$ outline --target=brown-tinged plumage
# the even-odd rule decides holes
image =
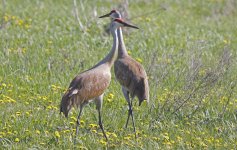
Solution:
[[[137,27],[130,25],[124,22],[123,20],[119,19],[115,19],[111,24],[111,25],[110,29],[113,36],[113,46],[109,54],[101,61],[93,67],[90,69],[80,74],[73,79],[68,89],[62,98],[61,104],[60,107],[60,112],[62,112],[67,118],[69,112],[73,106],[80,107],[80,111],[77,120],[76,133],[76,137],[78,133],[78,129],[80,122],[80,118],[82,111],[83,107],[91,101],[93,101],[96,103],[96,107],[98,111],[99,119],[99,125],[102,131],[104,136],[107,141],[107,137],[104,131],[101,119],[101,110],[103,98],[104,91],[107,89],[110,83],[111,79],[111,73],[110,71],[113,64],[117,57],[118,53],[118,47],[117,28],[120,27],[125,26],[129,27],[138,28]]]
[[[136,136],[136,132],[132,108],[132,101],[136,95],[139,101],[139,107],[143,101],[144,100],[150,101],[149,100],[149,88],[147,75],[143,66],[131,57],[128,55],[123,39],[122,29],[120,27],[117,31],[119,43],[118,50],[118,59],[115,61],[114,66],[114,70],[116,78],[121,85],[122,87],[122,91],[128,103],[129,108],[127,121],[126,123],[126,127],[127,127],[130,116],[132,117],[132,121],[135,134],[135,138]],[[120,12],[116,10],[112,10],[110,13],[100,17],[100,18],[107,17],[111,17],[112,19],[121,18]],[[131,96],[131,101],[130,99]]]

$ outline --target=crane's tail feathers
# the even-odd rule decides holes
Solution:
[[[77,89],[72,89],[74,90],[68,89],[70,90],[67,90],[65,94],[63,96],[61,101],[60,110],[60,114],[62,113],[66,116],[64,117],[68,117],[68,114],[72,107],[76,105],[77,105],[76,102],[77,97],[76,93],[77,94],[79,90]]]

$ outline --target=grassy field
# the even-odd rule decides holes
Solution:
[[[149,76],[150,92],[150,104],[144,103],[139,108],[137,99],[134,100],[134,111],[138,137],[135,139],[131,122],[128,128],[124,128],[127,116],[127,104],[122,94],[120,85],[115,81],[113,72],[112,82],[105,94],[102,113],[104,127],[110,142],[106,142],[98,125],[97,112],[93,103],[85,107],[82,117],[79,135],[74,146],[73,141],[76,118],[79,110],[73,109],[67,119],[59,114],[59,106],[62,95],[72,79],[79,73],[91,67],[103,58],[111,49],[112,37],[107,35],[104,30],[104,26],[109,23],[110,19],[99,19],[98,16],[103,15],[119,5],[119,1],[114,0],[96,1],[78,1],[75,8],[73,1],[61,0],[2,0],[0,7],[0,38],[0,132],[0,149],[107,149],[237,149],[237,64],[237,2],[233,0],[147,0],[146,2],[138,0],[129,3],[129,17],[132,23],[140,27],[140,30],[129,30],[129,34],[124,35],[126,46],[131,56],[135,58],[143,64]],[[75,16],[76,8],[81,24],[81,26]]]

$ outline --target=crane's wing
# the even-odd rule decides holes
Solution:
[[[135,93],[137,95],[139,99],[149,99],[149,89],[147,77],[145,70],[142,65],[130,57],[126,57],[117,60],[114,65],[114,69],[116,78],[122,86],[124,86],[131,94],[132,97]]]
[[[146,72],[145,71],[142,65],[135,61],[136,60],[130,59],[119,59],[115,62],[114,67],[114,69],[116,78],[120,83],[120,84],[125,86],[128,87],[131,82],[137,82],[141,79],[143,78],[147,78]]]
[[[111,80],[111,76],[110,72],[104,72],[104,70],[98,69],[94,69],[87,71],[75,77],[72,81],[68,89],[62,98],[60,109],[60,112],[63,112],[66,117],[68,116],[68,113],[72,107],[73,106],[78,106],[94,98],[99,96],[104,93],[104,92],[109,85]]]

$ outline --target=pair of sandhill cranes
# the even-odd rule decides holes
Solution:
[[[70,110],[73,106],[80,107],[79,116],[78,114],[76,129],[76,137],[78,134],[78,130],[80,123],[80,119],[83,107],[91,101],[94,101],[96,105],[96,109],[98,110],[99,125],[103,133],[104,137],[108,140],[105,132],[104,131],[101,119],[101,109],[103,100],[103,96],[105,91],[108,87],[110,83],[111,79],[111,68],[114,63],[114,70],[116,78],[121,85],[123,94],[128,103],[129,108],[127,121],[125,126],[127,127],[129,120],[131,115],[133,126],[134,132],[136,138],[136,132],[132,108],[132,101],[136,95],[140,106],[143,100],[149,100],[149,89],[147,77],[146,73],[142,65],[140,64],[131,57],[128,54],[123,40],[123,36],[121,27],[125,27],[138,28],[123,21],[120,14],[117,10],[113,10],[107,14],[100,17],[101,18],[107,17],[111,17],[112,21],[110,26],[110,30],[112,34],[113,38],[113,45],[111,50],[107,56],[93,67],[90,69],[78,75],[72,80],[68,89],[64,95],[63,95],[60,107],[60,114],[62,111],[67,118]]]

